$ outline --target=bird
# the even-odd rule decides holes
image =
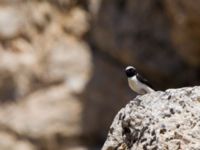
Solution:
[[[147,80],[148,79],[143,78],[137,71],[136,68],[135,68],[132,66],[127,66],[125,70],[126,75],[128,79],[128,83],[130,88],[135,92],[141,95],[142,95],[153,92],[154,91],[155,91],[153,87],[149,83]]]

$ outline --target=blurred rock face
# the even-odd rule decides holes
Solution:
[[[1,3],[0,16],[0,37],[1,41],[0,46],[0,100],[2,103],[0,114],[0,139],[1,137],[0,149],[19,150],[26,150],[47,149],[51,150],[81,147],[81,143],[80,138],[83,134],[82,130],[82,120],[83,104],[78,95],[82,93],[91,76],[92,60],[91,52],[87,43],[82,38],[88,30],[88,16],[86,11],[77,6],[72,9],[65,12],[60,10],[53,2],[41,1],[40,2],[34,1],[29,2],[19,1],[15,6],[10,2],[6,1]]]
[[[178,1],[180,0],[174,1],[170,0],[166,0],[166,7],[168,11],[172,24],[172,30],[171,30],[173,41],[177,48],[178,53],[182,56],[184,60],[192,66],[198,66],[199,68],[200,62],[200,46],[199,42],[200,28],[199,29],[200,24],[199,17],[199,12],[200,14],[198,7],[200,3],[199,1],[197,2],[193,0],[191,1]]]
[[[4,72],[6,76],[12,78],[8,81],[13,83],[15,87],[8,87],[9,92],[9,88],[13,88],[17,99],[41,87],[62,82],[70,83],[72,87],[74,80],[80,80],[77,85],[80,89],[87,80],[91,65],[91,56],[89,48],[85,42],[80,40],[73,35],[66,33],[65,29],[73,32],[74,28],[66,26],[67,22],[74,22],[74,24],[81,24],[81,26],[77,36],[82,36],[88,28],[87,21],[87,16],[85,12],[79,8],[75,8],[71,11],[69,16],[64,17],[64,14],[59,11],[47,2],[33,2],[29,3],[21,3],[15,7],[9,5],[0,11],[0,28],[2,31],[0,34],[3,40],[0,48],[1,58],[1,64],[0,68],[3,75]],[[16,13],[15,12],[18,8],[22,9]],[[37,11],[34,11],[34,7],[37,7]],[[82,16],[78,20],[80,12]],[[12,24],[12,26],[6,26],[6,24]],[[80,57],[81,54],[81,59],[74,59]],[[4,78],[1,82],[5,82]]]
[[[144,2],[137,0],[132,1],[130,0],[120,0],[116,1],[112,0],[108,1],[102,0],[102,8],[101,6],[99,12],[94,20],[93,26],[92,39],[94,44],[99,50],[113,58],[124,65],[131,64],[143,72],[149,79],[155,85],[160,89],[164,89],[170,86],[170,87],[187,85],[187,83],[193,84],[198,83],[199,77],[197,73],[198,69],[190,64],[195,61],[198,65],[199,56],[198,55],[199,49],[197,37],[198,33],[196,31],[198,29],[197,16],[194,19],[191,14],[196,14],[197,9],[193,9],[194,2],[191,9],[189,3],[193,2],[179,2],[186,6],[192,13],[187,12],[184,8],[178,9],[179,3],[175,1],[167,1],[149,0],[144,3]],[[189,27],[184,23],[179,25],[177,21],[181,19],[178,15],[177,18],[173,18],[181,12],[189,18],[194,21],[195,31]],[[174,20],[174,24],[171,23],[172,17]],[[183,74],[179,72],[185,72]],[[188,31],[192,30],[192,32]]]
[[[181,25],[174,17],[182,12],[177,7],[179,6],[178,1],[163,1],[151,0],[143,2],[136,0],[120,0],[116,1],[112,0],[90,0],[86,1],[80,0],[57,0],[41,1],[11,0],[2,0],[0,3],[0,101],[2,102],[0,114],[0,139],[6,138],[0,144],[0,149],[24,149],[28,150],[43,149],[53,150],[58,149],[85,149],[89,146],[93,145],[102,144],[108,129],[116,112],[134,95],[128,87],[125,75],[123,71],[126,65],[134,65],[140,71],[156,86],[160,89],[172,86],[179,86],[198,83],[198,67],[199,63],[198,58],[198,31],[198,25],[197,16],[193,11],[198,11],[188,4],[193,2],[181,2],[183,11],[187,8],[185,15],[195,28],[192,31],[185,21]]]

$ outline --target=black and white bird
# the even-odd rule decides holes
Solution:
[[[134,67],[130,66],[128,66],[127,68],[126,66],[125,72],[128,78],[128,83],[131,89],[137,93],[142,95],[148,93],[155,91],[145,78],[142,77],[137,71]]]

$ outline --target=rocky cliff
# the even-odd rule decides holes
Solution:
[[[119,111],[114,120],[109,130],[108,136],[106,141],[102,149],[105,150],[115,150],[113,149],[124,150],[129,149],[136,150],[177,150],[182,149],[189,150],[198,150],[200,146],[200,133],[199,135],[200,127],[200,108],[200,87],[187,87],[189,88],[174,89],[170,89],[163,92],[159,91],[144,95],[145,96],[138,96],[131,101],[123,108]]]

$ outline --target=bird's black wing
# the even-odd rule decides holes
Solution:
[[[147,85],[153,89],[154,89],[152,85],[148,82],[148,80],[144,78],[140,75],[137,73],[136,78],[142,83]]]

